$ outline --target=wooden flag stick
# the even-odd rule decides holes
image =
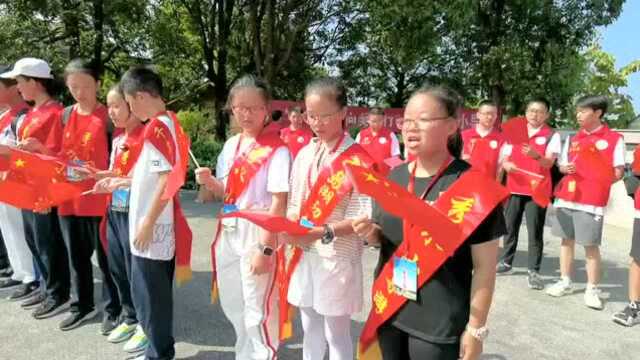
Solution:
[[[200,166],[192,151],[189,148],[189,154],[191,159],[197,168],[200,168]]]

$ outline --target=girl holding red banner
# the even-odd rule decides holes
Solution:
[[[573,292],[571,277],[576,243],[584,246],[586,259],[587,285],[584,296],[585,306],[599,310],[603,308],[598,285],[600,281],[601,267],[600,246],[602,238],[604,209],[607,205],[612,184],[622,178],[625,164],[625,145],[622,135],[609,129],[603,121],[608,105],[608,99],[603,96],[587,96],[578,100],[576,106],[576,115],[580,128],[576,134],[566,141],[559,163],[561,172],[565,175],[556,189],[556,200],[554,204],[556,214],[552,229],[554,234],[562,239],[560,258],[561,279],[546,290],[548,295],[559,297]]]
[[[353,191],[352,185],[348,184],[343,163],[350,160],[372,164],[372,160],[360,146],[345,132],[344,125],[347,101],[346,88],[334,78],[324,78],[311,82],[305,89],[305,101],[308,121],[317,137],[300,152],[293,165],[291,177],[291,195],[287,213],[288,217],[312,229],[306,236],[289,236],[289,241],[302,247],[293,254],[299,261],[292,272],[288,289],[288,302],[299,308],[304,332],[302,359],[307,360],[323,360],[328,345],[330,360],[353,360],[353,346],[350,333],[351,315],[360,311],[363,305],[363,279],[361,258],[363,249],[363,241],[355,235],[350,220],[365,214],[369,216],[371,209],[370,199]]]
[[[16,79],[19,92],[25,101],[31,101],[35,104],[20,123],[16,124],[18,147],[26,151],[50,155],[59,153],[62,142],[62,126],[60,116],[63,106],[53,98],[61,89],[49,66],[44,60],[33,58],[24,58],[17,61],[12,71],[2,74],[3,78]],[[57,208],[53,207],[47,211],[38,212],[23,210],[25,237],[45,284],[45,291],[23,302],[22,307],[29,308],[38,306],[32,315],[37,319],[49,318],[57,314],[69,298],[70,285],[69,274],[69,262],[64,242],[60,230]]]
[[[282,139],[289,149],[294,160],[301,148],[307,145],[313,136],[313,132],[309,128],[305,121],[303,111],[298,105],[289,109],[288,116],[290,123],[289,127],[283,128],[280,132]]]
[[[377,348],[368,340],[377,339],[383,360],[430,359],[444,360],[461,358],[466,360],[477,359],[482,352],[482,342],[488,334],[486,324],[494,290],[498,240],[506,231],[501,205],[496,200],[495,207],[483,209],[483,220],[470,229],[466,237],[450,257],[446,254],[438,255],[437,244],[446,240],[419,233],[426,239],[410,237],[412,226],[384,210],[378,203],[374,203],[373,220],[361,218],[352,223],[357,234],[367,239],[368,243],[380,245],[380,258],[376,272],[376,283],[386,280],[382,290],[374,294],[374,314],[381,323],[371,328],[376,333],[368,334],[369,320],[361,337],[361,359],[374,359]],[[387,178],[430,203],[434,202],[470,168],[469,164],[456,158],[454,152],[458,127],[457,114],[462,101],[455,92],[443,87],[422,87],[411,96],[405,109],[403,128],[403,138],[409,153],[416,156],[416,160],[395,168]],[[429,262],[416,257],[395,256],[396,252],[405,249],[409,252],[409,246],[430,246],[434,260],[437,255],[443,258],[423,285],[417,285],[418,274],[428,272]],[[385,312],[391,301],[402,301],[395,312]],[[467,221],[462,213],[458,219],[464,226]],[[393,299],[384,295],[385,291],[393,295]],[[368,341],[363,343],[365,335]]]
[[[462,131],[463,146],[462,159],[468,162],[475,168],[491,177],[497,177],[499,173],[499,159],[500,151],[504,142],[503,136],[499,130],[494,127],[498,117],[498,108],[491,100],[485,100],[480,103],[477,114],[478,122],[475,127]]]
[[[223,213],[244,210],[264,211],[276,216],[285,216],[289,186],[290,153],[281,139],[277,128],[269,126],[270,117],[269,106],[270,96],[265,82],[252,76],[244,76],[236,81],[231,88],[227,104],[243,132],[228,139],[218,157],[216,172],[217,178],[213,178],[209,168],[197,168],[196,181],[207,189],[209,195],[224,199]],[[219,295],[222,309],[234,328],[237,337],[235,347],[236,359],[275,359],[279,343],[276,280],[275,252],[278,246],[276,236],[243,219],[230,218],[222,220],[218,225],[216,236],[212,245],[212,256],[214,275],[212,299]]]

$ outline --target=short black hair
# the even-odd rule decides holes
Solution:
[[[488,99],[485,99],[479,102],[478,107],[479,108],[483,106],[491,106],[496,108],[498,107],[496,102],[492,100]]]
[[[280,110],[274,110],[271,115],[272,120],[275,121],[279,121],[281,118],[283,114],[284,113]]]
[[[101,71],[96,63],[82,58],[77,58],[70,61],[66,66],[64,70],[64,77],[65,81],[69,75],[76,73],[83,73],[92,77],[96,81],[100,81],[101,77]]]
[[[305,94],[305,98],[311,94],[318,94],[330,96],[341,108],[347,107],[347,90],[342,81],[337,78],[331,77],[322,77],[311,82],[306,86],[304,94]]]
[[[290,114],[293,113],[303,114],[303,111],[301,107],[299,106],[293,106],[288,109],[288,111]]]
[[[529,98],[526,104],[526,108],[528,108],[532,103],[536,103],[543,104],[549,113],[551,109],[549,100],[544,97],[540,96],[537,96]]]
[[[578,99],[576,103],[576,108],[589,108],[594,111],[601,110],[601,114],[600,118],[604,117],[608,109],[608,99],[606,96],[602,96],[588,95],[589,96],[584,96]]]
[[[376,106],[369,108],[369,114],[372,115],[384,115],[384,109],[383,111],[382,107]]]
[[[128,95],[134,95],[139,92],[145,92],[154,97],[163,97],[163,87],[161,77],[155,72],[147,67],[139,66],[130,69],[123,75],[120,82],[123,92]]]

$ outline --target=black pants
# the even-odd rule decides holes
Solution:
[[[385,325],[378,330],[378,340],[381,350],[383,360],[458,360],[460,343],[450,344],[439,344],[428,342],[410,335],[405,332],[390,325]]]
[[[518,195],[513,194],[509,199],[505,212],[505,217],[507,229],[507,234],[504,240],[504,251],[501,257],[501,261],[511,266],[516,253],[520,226],[522,222],[523,214],[526,218],[526,223],[528,235],[528,269],[534,271],[539,271],[543,253],[543,237],[546,209],[539,206],[534,202],[530,196]]]
[[[173,328],[173,278],[175,267],[174,260],[165,261],[149,259],[132,255],[131,289],[138,319],[149,341],[149,345],[145,352],[145,359],[161,360],[172,359],[175,355]]]
[[[9,267],[10,265],[7,252],[1,232],[0,233],[0,269],[3,269]]]
[[[65,302],[69,299],[70,283],[68,256],[60,229],[57,213],[57,209],[53,208],[50,212],[45,214],[37,213],[27,210],[22,210],[26,242],[33,256],[37,267],[44,281],[44,287],[47,297],[59,302]]]
[[[108,262],[111,275],[117,288],[119,299],[122,306],[123,316],[123,320],[129,325],[136,324],[138,320],[131,293],[131,255],[129,239],[129,216],[128,212],[108,211],[107,217]]]
[[[114,316],[118,316],[120,312],[120,306],[116,287],[111,277],[105,252],[100,242],[99,235],[99,229],[100,217],[71,216],[59,216],[60,227],[69,256],[72,283],[76,297],[69,308],[73,312],[89,312],[95,308],[94,299],[93,270],[91,257],[95,249],[99,267],[102,272],[102,295],[105,312]]]

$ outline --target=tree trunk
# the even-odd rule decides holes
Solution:
[[[93,18],[94,24],[95,39],[93,49],[93,62],[97,67],[100,74],[103,70],[102,54],[104,39],[104,13],[103,0],[93,0],[93,8],[94,14]]]

